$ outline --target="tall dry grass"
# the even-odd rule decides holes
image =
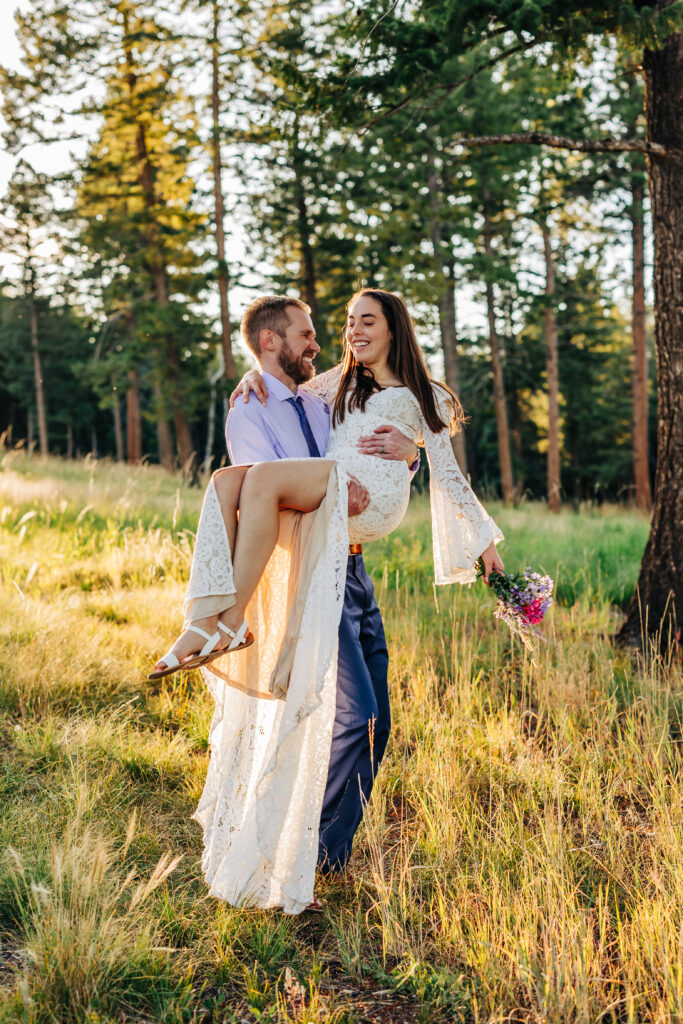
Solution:
[[[609,642],[635,577],[648,526],[634,511],[588,508],[550,518],[540,506],[495,511],[508,538],[503,552],[510,567],[533,563],[559,578],[559,602],[550,619],[547,640],[533,662],[492,618],[491,595],[481,587],[433,589],[427,505],[418,499],[402,529],[367,553],[386,621],[391,657],[392,739],[355,846],[351,878],[319,882],[326,913],[318,920],[236,910],[207,897],[199,866],[200,838],[189,818],[203,785],[211,704],[196,675],[177,675],[151,686],[143,681],[148,667],[181,623],[179,609],[201,496],[154,469],[14,460],[0,472],[0,553],[3,614],[0,629],[0,847],[0,1021],[337,1021],[350,1020],[575,1021],[676,1021],[683,1018],[683,810],[680,796],[681,668],[659,660],[639,665]]]

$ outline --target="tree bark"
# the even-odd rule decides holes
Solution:
[[[139,380],[138,372],[132,368],[127,374],[129,386],[126,394],[127,448],[127,461],[132,464],[138,464],[142,458],[142,425],[140,401]]]
[[[512,318],[508,315],[506,329],[505,362],[509,378],[514,382],[508,394],[507,404],[510,429],[511,442],[518,461],[518,465],[522,467],[524,454],[522,434],[522,415],[520,406],[517,382],[519,375],[518,365],[519,361],[518,342],[514,332]],[[523,491],[523,478],[518,470],[515,481],[515,496],[518,501]]]
[[[114,427],[115,433],[116,455],[116,462],[124,462],[124,445],[120,405],[118,393],[114,393],[113,411]]]
[[[475,147],[505,144],[517,145],[521,144],[544,145],[554,148],[585,152],[642,152],[664,157],[668,151],[666,146],[648,140],[638,139],[618,139],[611,137],[600,139],[579,139],[557,136],[547,133],[533,131],[525,132],[472,137],[457,136],[449,141],[449,146]]]
[[[193,479],[196,471],[196,454],[192,441],[189,418],[182,408],[176,391],[180,377],[180,369],[175,339],[167,337],[165,341],[165,366],[169,380],[170,401],[180,467],[183,475]],[[168,305],[168,285],[166,268],[156,267],[154,273],[156,301],[162,306]]]
[[[460,378],[456,326],[455,303],[455,273],[454,262],[450,241],[444,239],[444,228],[440,215],[440,202],[441,188],[433,160],[428,176],[428,183],[432,213],[430,227],[436,274],[439,285],[438,306],[441,343],[444,360],[444,372],[446,382],[460,400]],[[464,431],[460,430],[452,438],[452,446],[457,461],[463,474],[467,475],[467,461]]]
[[[494,406],[497,428],[499,459],[503,499],[506,504],[513,503],[515,497],[511,458],[508,421],[500,345],[496,328],[493,287],[490,277],[490,269],[487,269],[486,292],[487,313],[489,326],[489,341],[493,383]],[[485,187],[484,192],[484,218],[483,239],[485,252],[490,262],[493,260],[492,233],[489,204],[490,195]]]
[[[683,109],[683,33],[675,33],[657,51],[645,50],[644,57],[647,138],[666,146],[668,153],[667,159],[651,158],[648,163],[654,237],[655,343],[658,383],[657,460],[651,530],[644,553],[636,590],[617,638],[621,644],[641,647],[644,639],[653,641],[661,649],[679,638],[683,613],[683,278],[681,270],[683,255]]]
[[[175,339],[167,335],[164,340],[162,356],[165,373],[168,379],[168,399],[171,409],[181,470],[186,474],[194,475],[196,459],[192,441],[188,416],[182,404],[182,399],[179,393],[180,367]],[[168,274],[160,239],[159,225],[152,214],[149,220],[147,230],[147,244],[152,256],[148,263],[154,286],[156,302],[162,307],[169,304]],[[158,202],[156,182],[156,170],[149,156],[145,127],[139,120],[136,124],[136,154],[139,168],[138,181],[141,188],[144,204],[148,212],[153,211]],[[123,8],[124,46],[129,94],[133,95],[137,82],[137,78],[130,36],[129,11]],[[157,424],[160,459],[165,467],[171,469],[173,464],[171,433],[167,422]],[[165,400],[159,380],[155,384],[155,396],[159,408],[163,409]]]
[[[558,343],[557,323],[554,306],[555,286],[555,274],[549,229],[545,220],[542,225],[546,277],[545,286],[546,303],[544,309],[544,329],[546,345],[546,365],[548,408],[547,494],[548,510],[554,513],[559,512],[561,507],[560,460]]]
[[[312,320],[320,335],[323,326],[318,324],[317,284],[315,266],[311,241],[311,231],[303,179],[301,153],[299,148],[298,131],[297,127],[297,136],[294,143],[293,162],[293,169],[295,177],[295,198],[297,213],[300,248],[300,266],[301,288],[304,300],[310,307]]]
[[[649,467],[648,422],[648,382],[645,294],[644,283],[644,239],[643,186],[638,173],[634,170],[632,180],[632,202],[631,209],[633,256],[632,332],[633,340],[633,443],[635,498],[637,509],[649,513],[652,504]]]
[[[39,447],[41,456],[48,456],[48,439],[46,415],[46,408],[39,341],[39,333],[37,307],[35,296],[35,279],[33,267],[29,259],[28,268],[28,290],[31,342],[33,360],[34,380],[38,426]]]
[[[460,400],[460,377],[456,327],[454,266],[451,260],[445,282],[445,286],[440,296],[439,303],[440,331],[442,348],[444,355],[444,366],[446,382]],[[467,474],[468,470],[464,428],[450,438],[456,459],[463,474]]]
[[[212,86],[211,98],[212,128],[211,139],[214,191],[215,221],[215,232],[217,256],[217,278],[220,302],[221,334],[225,379],[232,380],[235,376],[235,367],[231,344],[231,324],[229,310],[229,273],[225,254],[224,209],[224,201],[222,183],[222,158],[220,140],[220,100],[219,45],[220,9],[218,0],[212,0],[213,24],[211,46]]]
[[[209,472],[211,466],[213,449],[215,437],[216,403],[216,384],[211,380],[210,389],[210,396],[207,425],[207,434],[203,467],[204,472]]]
[[[159,460],[162,466],[171,472],[175,469],[175,462],[173,450],[173,442],[169,423],[167,419],[160,416],[156,421],[156,428]],[[159,408],[163,408],[165,400],[159,379],[155,379],[153,387],[153,392],[155,404]]]

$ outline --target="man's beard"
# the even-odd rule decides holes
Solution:
[[[313,377],[315,373],[315,369],[312,363],[304,362],[304,358],[313,354],[304,353],[296,359],[287,343],[283,339],[283,344],[278,356],[278,363],[285,374],[297,385],[301,384]]]

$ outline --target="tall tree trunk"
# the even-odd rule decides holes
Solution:
[[[515,497],[510,448],[509,428],[499,339],[496,328],[493,287],[490,275],[490,265],[493,261],[492,232],[489,203],[491,194],[484,188],[484,222],[483,235],[484,249],[489,262],[487,270],[486,291],[487,314],[489,326],[489,343],[493,382],[494,407],[497,429],[499,460],[503,498],[505,503],[512,503]]]
[[[204,472],[210,471],[215,435],[216,405],[216,386],[212,379],[210,387],[210,399],[208,413],[207,434],[203,467]]]
[[[644,237],[643,184],[635,169],[632,178],[632,200],[631,209],[633,256],[632,334],[633,338],[633,443],[635,498],[637,508],[644,512],[649,512],[652,504],[649,467],[648,424],[648,381],[647,358],[646,317],[644,277]]]
[[[39,446],[41,456],[48,456],[48,439],[42,366],[39,343],[39,333],[37,307],[35,296],[35,279],[33,267],[29,259],[28,270],[28,289],[31,341],[38,426]]]
[[[178,456],[183,474],[193,476],[195,469],[195,454],[190,431],[189,419],[181,404],[178,392],[180,369],[175,339],[167,336],[165,340],[164,366],[169,380],[169,398],[176,437]],[[139,151],[145,155],[145,161],[141,174],[143,185],[143,192],[150,202],[154,202],[154,171],[146,155],[146,145],[143,126],[139,126]],[[159,262],[152,268],[155,291],[155,300],[161,306],[167,306],[169,302],[167,269]]]
[[[508,395],[508,409],[511,439],[519,464],[522,465],[524,453],[522,435],[522,416],[516,382],[518,378],[518,345],[511,319],[509,317],[509,327],[506,333],[505,357],[509,375],[513,382],[513,386]],[[523,485],[523,480],[518,473],[515,481],[516,497],[521,497]]]
[[[116,462],[124,462],[124,444],[121,413],[118,392],[114,394],[113,413],[115,435],[116,455]]]
[[[159,460],[162,466],[171,472],[175,469],[175,462],[173,450],[173,442],[169,423],[167,419],[160,416],[156,421],[156,428]],[[158,408],[163,408],[165,400],[159,379],[154,379],[153,392],[155,404]]]
[[[440,202],[441,188],[433,158],[428,177],[428,184],[430,196],[430,205],[432,212],[430,228],[439,292],[438,300],[441,343],[444,359],[444,370],[446,382],[460,400],[460,378],[456,326],[455,303],[455,269],[450,240],[444,241],[444,229],[440,214]],[[461,429],[452,439],[454,454],[463,474],[467,474],[467,459],[464,433]]]
[[[452,258],[449,264],[444,288],[440,296],[439,304],[440,331],[442,348],[444,355],[444,366],[446,382],[460,400],[460,376],[456,328],[454,264]],[[456,459],[463,474],[467,475],[467,458],[464,429],[460,429],[451,439],[452,445]]]
[[[212,126],[211,141],[214,189],[215,221],[215,231],[217,255],[217,277],[220,301],[221,333],[225,379],[232,380],[236,373],[231,344],[231,327],[228,296],[229,288],[229,276],[225,252],[224,211],[224,201],[222,183],[222,164],[220,122],[220,105],[219,44],[220,12],[219,0],[212,0],[213,27],[211,45],[212,87],[211,98]]]
[[[33,410],[29,407],[27,414],[27,454],[30,458],[33,453],[33,446],[34,442],[33,435],[34,431],[33,414]]]
[[[166,335],[162,354],[165,374],[168,379],[168,397],[175,429],[179,460],[183,473],[194,476],[196,460],[192,442],[188,415],[183,406],[179,388],[180,368],[175,338]],[[136,124],[135,144],[139,170],[138,177],[144,204],[148,211],[154,210],[158,202],[156,183],[156,170],[149,157],[145,127],[141,121]],[[168,275],[160,240],[159,222],[151,218],[148,231],[147,244],[154,255],[149,266],[154,285],[156,302],[162,307],[169,304]],[[134,93],[137,83],[130,31],[128,9],[123,7],[124,53],[127,69],[127,82],[130,95]],[[170,430],[167,422],[157,424],[160,458],[164,466],[171,468],[173,461],[172,455],[168,458],[168,450],[172,451]],[[161,398],[161,387],[159,381],[155,386],[155,398]],[[158,408],[164,409],[164,401],[157,401]]]
[[[546,345],[546,364],[548,411],[547,493],[548,510],[555,513],[560,511],[561,505],[560,472],[559,390],[558,347],[558,337],[557,324],[554,306],[555,286],[555,274],[549,229],[545,220],[542,225],[546,277],[545,284],[546,303],[544,309],[544,329]]]
[[[138,372],[132,368],[128,373],[128,389],[126,395],[126,413],[127,461],[132,464],[138,464],[142,458],[142,423]]]
[[[657,362],[658,394],[657,460],[651,530],[644,553],[635,595],[628,608],[626,620],[618,635],[620,643],[641,646],[641,625],[650,638],[665,646],[680,634],[683,617],[683,276],[681,269],[683,254],[683,150],[680,143],[683,137],[683,33],[675,33],[656,51],[644,50],[647,139],[667,146],[666,158],[650,157],[648,162],[654,236],[655,343]],[[669,6],[669,2],[657,4],[662,8]]]
[[[315,266],[311,241],[311,231],[302,171],[302,159],[299,147],[297,126],[297,134],[294,145],[292,165],[295,177],[295,201],[296,205],[300,248],[300,275],[304,300],[309,306],[311,310],[311,317],[319,335],[323,332],[325,326],[318,323],[317,287]]]

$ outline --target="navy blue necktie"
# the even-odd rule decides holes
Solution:
[[[303,402],[301,396],[294,397],[286,399],[292,404],[298,416],[303,434],[306,441],[309,453],[313,457],[319,458],[320,454],[303,406]]]

